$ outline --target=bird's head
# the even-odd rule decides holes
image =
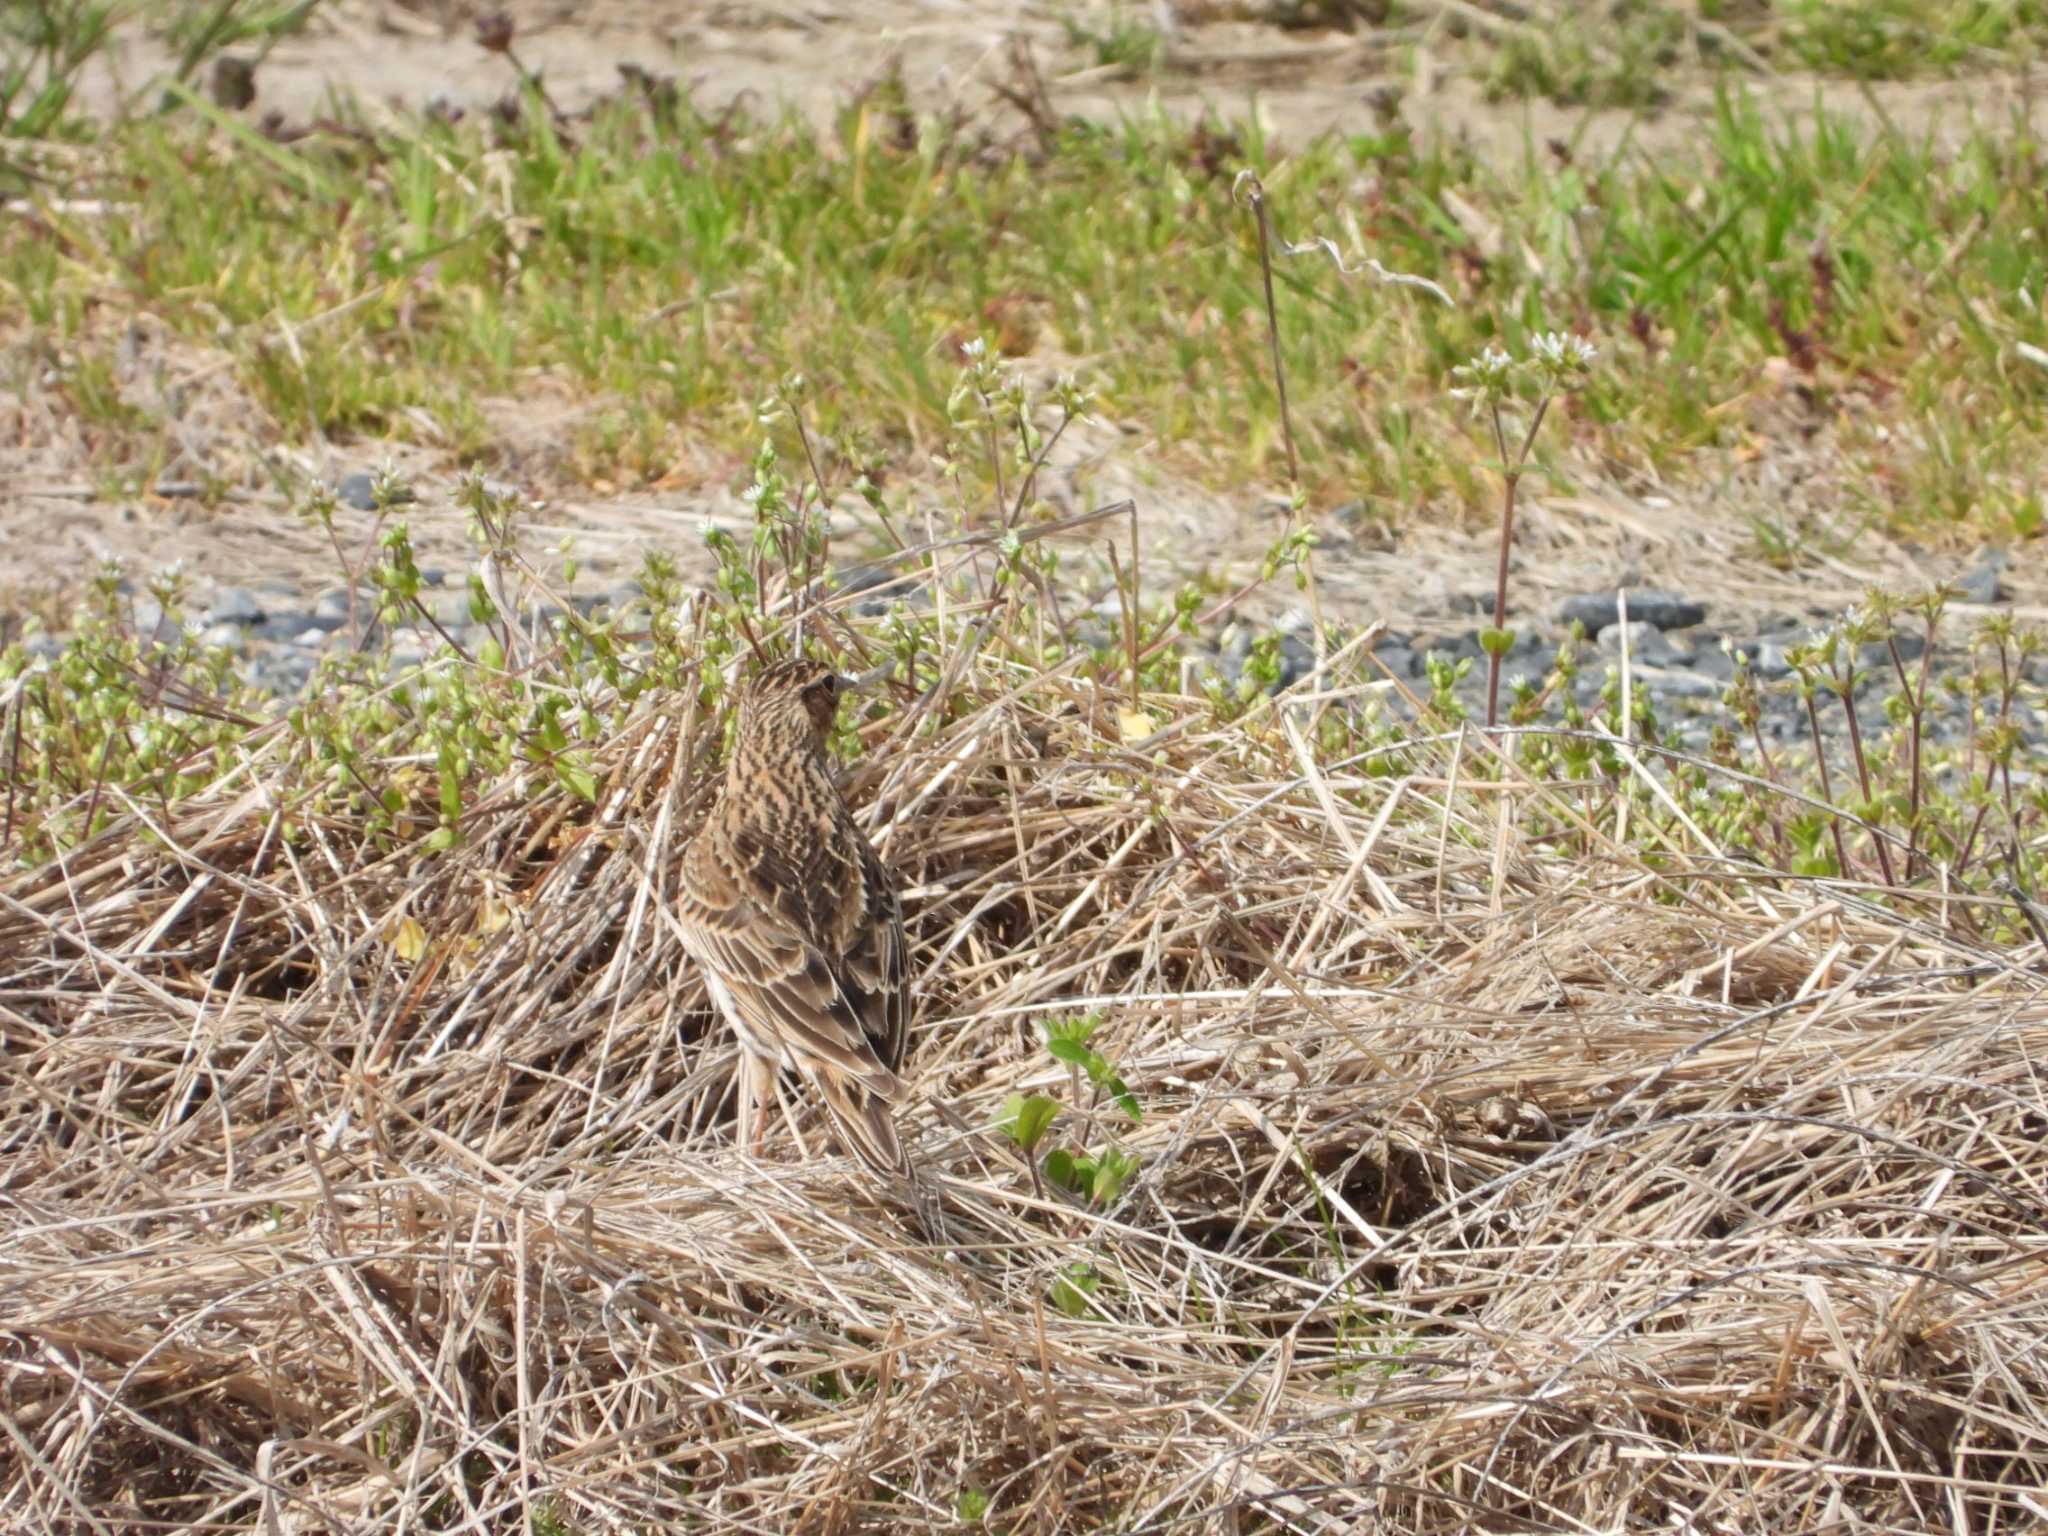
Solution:
[[[826,666],[805,657],[772,662],[744,687],[739,704],[739,748],[744,752],[764,751],[784,755],[822,751],[830,735],[841,696],[854,683]]]

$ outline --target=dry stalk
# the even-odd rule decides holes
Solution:
[[[1225,727],[1192,701],[1145,695],[1160,732],[1126,745],[1123,683],[1033,673],[988,648],[965,651],[936,690],[870,729],[853,796],[883,799],[924,985],[906,1138],[944,1186],[954,1247],[936,1251],[838,1157],[750,1165],[729,1140],[731,1058],[664,918],[675,855],[702,812],[715,723],[649,705],[603,748],[598,805],[507,784],[480,802],[454,855],[388,852],[345,820],[280,822],[264,761],[165,818],[141,805],[66,860],[1,881],[0,1528],[60,1531],[422,1529],[950,1531],[969,1489],[1011,1530],[1410,1532],[1648,1528],[2021,1530],[2048,1480],[2048,1108],[2035,1065],[2048,1050],[2042,979],[1865,901],[1739,870],[1679,840],[1649,865],[1587,824],[1585,858],[1525,835],[1527,817],[1577,800],[1497,771],[1461,792],[1454,740],[1418,743],[1406,778],[1321,762],[1283,707]],[[1033,1021],[1089,1010],[1146,1113],[1127,1139],[1142,1171],[1110,1210],[1042,1192],[988,1127],[1008,1092],[1068,1092]],[[1050,1302],[1077,1264],[1100,1282],[1078,1316]],[[399,913],[429,936],[416,960],[390,942]]]

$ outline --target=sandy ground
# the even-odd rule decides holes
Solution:
[[[1652,155],[1692,133],[1711,90],[1681,85],[1670,105],[1649,116],[1491,102],[1451,61],[1460,45],[1439,29],[1408,27],[1395,34],[1300,33],[1231,20],[1178,26],[1162,82],[1123,81],[1071,41],[1059,8],[964,0],[655,5],[643,0],[515,0],[516,50],[567,110],[616,87],[621,61],[687,80],[704,103],[787,101],[823,122],[845,96],[893,64],[922,102],[1000,112],[999,85],[1014,79],[1016,39],[1027,42],[1058,111],[1111,115],[1156,103],[1175,113],[1257,110],[1281,139],[1369,124],[1374,90],[1399,78],[1409,119],[1423,132],[1462,136],[1505,157],[1553,137]],[[1572,494],[1531,501],[1519,532],[1516,587],[1523,602],[1542,610],[1557,596],[1622,581],[1677,586],[1714,601],[1716,622],[1836,612],[1873,581],[1913,582],[1966,569],[1971,549],[1921,550],[1861,534],[1849,559],[1824,558],[1787,574],[1750,561],[1753,515],[1844,536],[1826,431],[1765,432],[1762,457],[1697,465],[1684,485],[1621,488],[1589,472]],[[45,407],[33,385],[0,408],[0,591],[53,597],[112,554],[142,571],[180,557],[206,581],[274,578],[312,589],[334,582],[336,558],[324,535],[281,517],[282,499],[255,492],[212,506],[193,499],[108,495],[76,431]],[[410,111],[436,100],[481,106],[503,94],[510,71],[473,41],[474,7],[340,0],[263,58],[256,106],[301,121],[345,89],[375,110]],[[458,567],[468,556],[461,515],[445,502],[455,466],[427,449],[307,441],[264,427],[219,360],[139,327],[124,350],[124,386],[146,394],[174,388],[188,407],[194,463],[266,455],[300,473],[336,478],[394,459],[423,492],[409,516],[425,560]],[[1492,536],[1479,517],[1471,529],[1412,528],[1387,541],[1325,520],[1322,597],[1331,617],[1425,628],[1461,613],[1492,585]],[[1077,433],[1071,463],[1096,466],[1075,493],[1101,501],[1126,492],[1137,498],[1152,571],[1242,571],[1275,537],[1268,487],[1221,495],[1152,469],[1142,440],[1105,425],[1094,442]],[[533,531],[549,539],[573,534],[594,587],[629,575],[650,543],[701,569],[706,525],[740,526],[746,513],[730,489],[739,466],[707,453],[695,483],[621,496],[559,480],[538,467],[521,487],[549,501]],[[1758,75],[1753,88],[1788,113],[1823,105],[1943,136],[1979,121],[2036,117],[2030,82],[2020,78],[1876,87]],[[131,29],[88,84],[88,101],[108,109],[135,92],[167,59],[161,44]],[[577,407],[508,400],[496,408],[542,438]],[[2025,615],[2048,618],[2048,585],[2021,566],[2007,580]],[[351,552],[370,535],[370,518],[351,515],[342,533]],[[1765,418],[1784,407],[1762,389],[1752,407]],[[252,443],[208,440],[230,422]]]
[[[1013,76],[1012,47],[1028,43],[1057,110],[1103,117],[1152,105],[1189,117],[1215,107],[1239,115],[1255,111],[1282,139],[1371,126],[1373,93],[1397,85],[1419,130],[1459,136],[1505,157],[1556,136],[1601,153],[1627,141],[1649,155],[1687,140],[1698,113],[1714,101],[1711,83],[1674,79],[1671,102],[1650,114],[1561,108],[1545,102],[1489,102],[1468,67],[1475,54],[1440,22],[1367,31],[1293,30],[1229,19],[1177,21],[1158,78],[1133,80],[1072,39],[1066,17],[1103,29],[1110,7],[1102,4],[1005,4],[998,0],[805,0],[659,4],[645,0],[512,0],[516,51],[568,111],[618,87],[621,62],[686,81],[700,103],[715,109],[735,100],[790,104],[825,124],[845,97],[893,66],[922,104],[987,111]],[[321,109],[331,88],[344,88],[374,107],[413,111],[437,99],[471,108],[495,102],[508,88],[507,65],[474,44],[473,21],[491,5],[344,0],[324,6],[304,31],[278,44],[262,61],[257,110],[277,109],[295,121]],[[2038,115],[2038,83],[2022,76],[1878,85],[1757,72],[1747,82],[1767,109],[1883,115],[1910,132],[1960,133],[1972,122]],[[172,57],[163,44],[133,29],[103,56],[106,67],[88,83],[88,102],[107,108],[134,92]],[[1133,14],[1226,13],[1236,8],[1125,5]]]

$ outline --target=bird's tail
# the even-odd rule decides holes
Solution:
[[[893,1116],[893,1100],[865,1082],[821,1074],[819,1084],[826,1106],[844,1141],[863,1162],[883,1177],[899,1180],[906,1187],[919,1224],[928,1240],[943,1247],[951,1242],[938,1185],[920,1178],[900,1140]]]
[[[896,1130],[891,1101],[860,1080],[844,1080],[835,1074],[821,1073],[817,1081],[828,1109],[845,1142],[859,1158],[880,1175],[912,1179],[912,1167]]]

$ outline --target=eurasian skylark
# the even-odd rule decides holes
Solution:
[[[877,1171],[908,1176],[910,1170],[891,1116],[904,1087],[896,1071],[904,1048],[909,1009],[900,905],[893,877],[853,822],[829,772],[824,752],[846,680],[816,662],[794,658],[769,665],[741,694],[736,745],[716,805],[683,857],[680,904],[682,939],[743,1048],[739,1136],[757,1154],[778,1069],[793,1066],[817,1090],[850,1148]]]

